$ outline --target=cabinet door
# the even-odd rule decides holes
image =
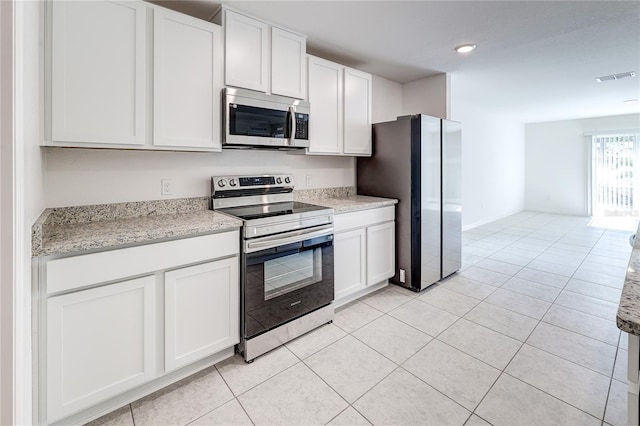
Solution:
[[[344,153],[349,154],[367,156],[371,156],[371,75],[353,69],[345,68],[344,75]]]
[[[268,25],[259,21],[231,11],[225,10],[225,81],[227,85],[267,92],[269,88],[268,68],[268,29]]]
[[[145,143],[146,31],[146,7],[144,2],[97,1],[51,1],[52,46],[51,59],[51,119],[52,141],[67,142],[140,145]]]
[[[343,81],[342,77],[343,69],[341,65],[308,55],[308,94],[311,110],[309,127],[310,137],[310,146],[307,152],[314,153],[329,153],[338,154],[342,152],[343,136]]]
[[[367,285],[372,285],[385,280],[393,276],[395,272],[395,222],[387,222],[382,224],[371,226],[367,228],[366,238],[367,246]]]
[[[155,367],[155,276],[150,276],[49,298],[47,302],[46,378],[47,394],[47,423],[52,422],[138,385],[153,378]]]
[[[334,237],[334,271],[335,299],[336,301],[366,287],[367,283],[366,278],[366,251],[365,228],[344,232],[336,233]]]
[[[177,13],[158,8],[154,10],[154,73],[153,114],[154,124],[153,145],[204,148],[221,150],[220,121],[222,54],[221,28],[217,25]]]
[[[219,351],[230,347],[239,342],[239,290],[238,257],[230,258],[167,272],[165,276],[165,368],[167,372]]]
[[[271,39],[271,93],[280,95],[303,99],[306,97],[306,38],[272,26]]]

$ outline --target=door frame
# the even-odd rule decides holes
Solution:
[[[0,0],[0,217],[0,424],[32,424],[31,324],[30,311],[31,300],[30,269],[30,233],[26,226],[24,141],[23,98],[24,79],[23,72],[24,22],[24,3],[14,0]]]
[[[15,188],[16,181],[15,134],[15,88],[14,84],[15,60],[15,2],[11,1],[0,1],[0,284],[0,424],[15,424],[15,377],[14,373],[15,355],[15,305],[14,301],[17,266],[16,234],[14,224],[16,217]]]

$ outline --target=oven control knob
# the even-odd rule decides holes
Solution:
[[[222,188],[226,186],[226,181],[224,179],[220,179],[217,183],[219,187],[221,187]]]
[[[281,177],[277,177],[276,179],[276,183],[279,184],[283,183],[282,182],[282,178]]]
[[[286,177],[285,179],[285,183],[287,183],[287,184],[291,182],[291,178],[290,177]]]
[[[235,179],[230,179],[229,184],[229,185],[233,187],[237,185],[237,183]]]

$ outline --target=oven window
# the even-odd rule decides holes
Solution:
[[[283,111],[249,106],[237,104],[229,104],[229,132],[231,135],[252,136],[275,138],[289,138],[288,111]]]
[[[282,257],[270,260],[264,262],[264,295],[265,301],[293,291],[322,281],[322,249],[319,247],[314,249],[302,251]]]

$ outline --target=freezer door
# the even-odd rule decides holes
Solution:
[[[441,151],[441,119],[433,117],[421,115],[421,134],[420,183],[420,218],[421,248],[421,277],[420,288],[423,289],[440,280],[441,276]]]
[[[461,189],[462,171],[461,164],[462,156],[461,133],[461,123],[442,120],[442,198],[443,202],[442,219],[442,278],[452,274],[461,268],[462,226],[462,206]]]

